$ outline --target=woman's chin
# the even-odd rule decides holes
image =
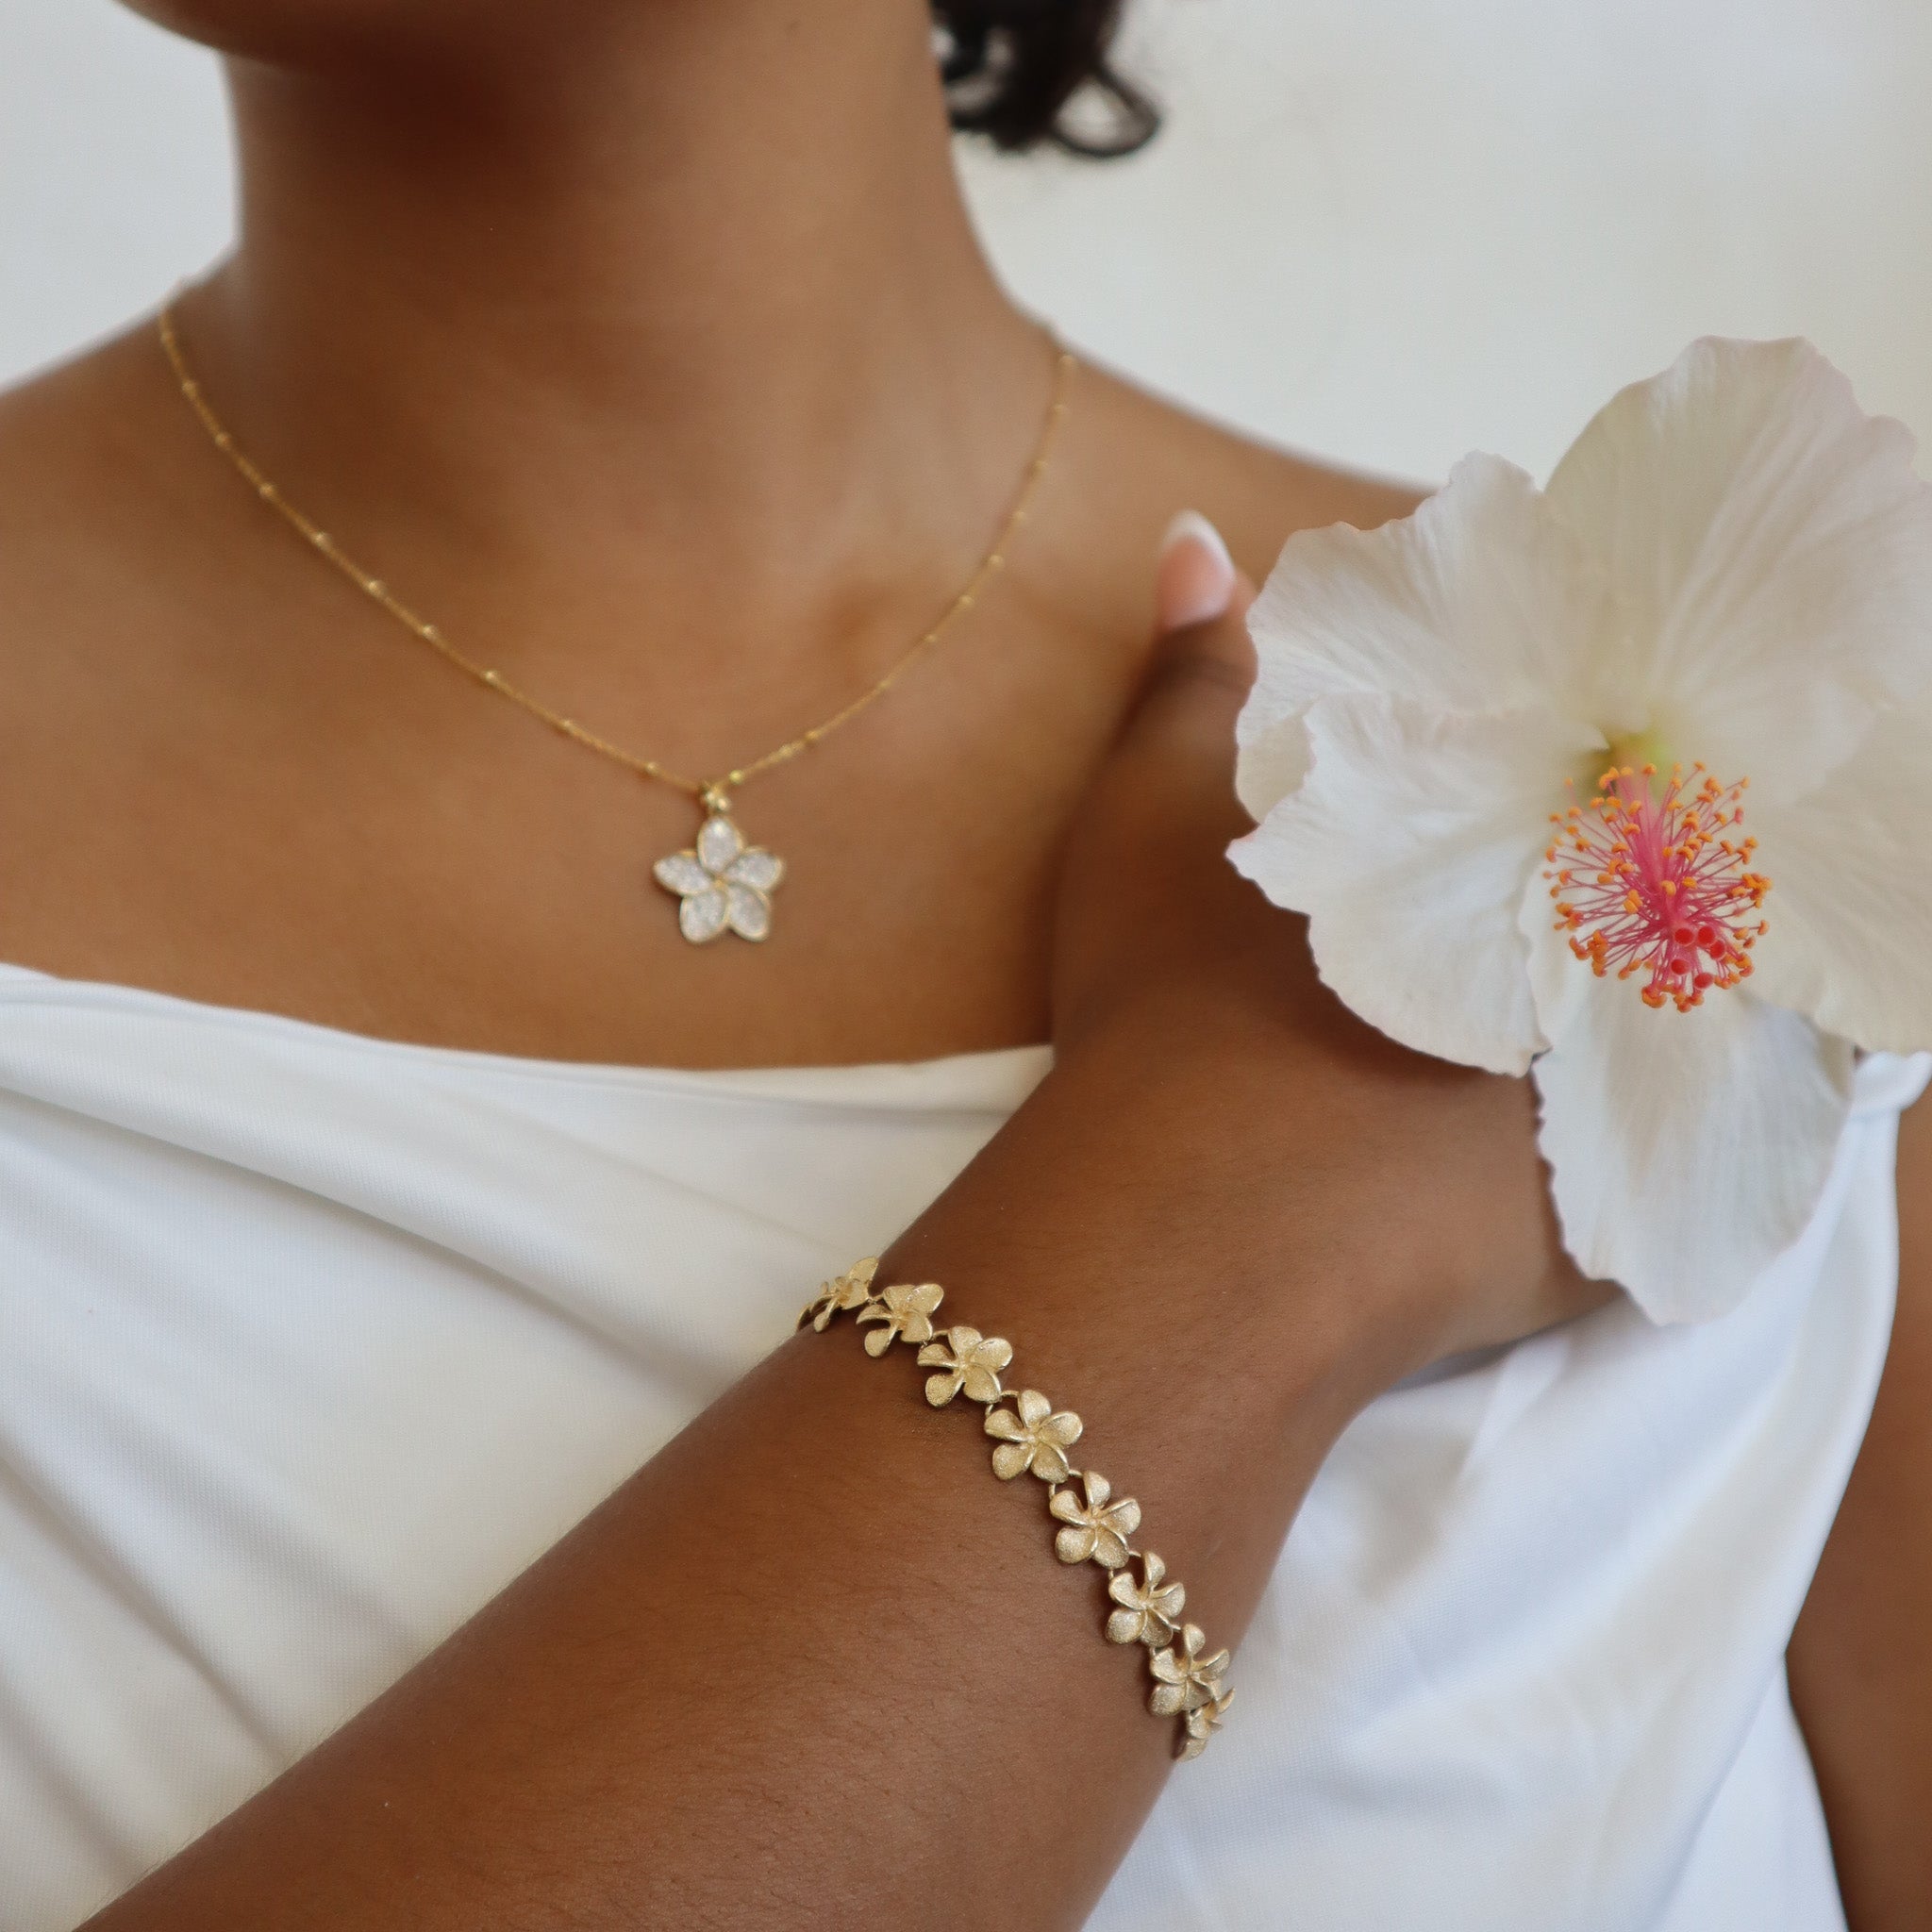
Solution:
[[[400,53],[431,42],[476,44],[487,40],[494,26],[528,29],[529,14],[525,0],[121,0],[128,9],[168,30],[224,54],[291,67],[324,67],[389,48]],[[573,13],[608,8],[611,0],[555,0],[541,10],[551,31],[565,32]]]

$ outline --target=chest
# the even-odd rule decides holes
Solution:
[[[1126,704],[1133,666],[1119,640],[1056,636],[1023,613],[1001,632],[932,664],[822,743],[738,790],[731,812],[745,840],[784,861],[761,942],[726,930],[700,946],[680,931],[680,898],[655,876],[657,861],[694,847],[703,813],[691,798],[572,742],[379,626],[325,626],[266,665],[151,635],[131,646],[91,639],[77,665],[126,652],[126,676],[75,670],[67,690],[8,722],[0,786],[0,957],[66,976],[114,980],[384,1037],[555,1059],[700,1066],[913,1059],[1027,1042],[1046,1036],[1052,891],[1066,826]],[[613,691],[643,742],[670,691]],[[729,718],[699,719],[729,744]]]

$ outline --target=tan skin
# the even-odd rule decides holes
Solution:
[[[1,956],[398,1039],[569,1059],[708,1065],[907,1058],[1054,1038],[1056,1072],[887,1262],[949,1282],[963,1318],[1015,1337],[1042,1385],[1074,1401],[1142,1502],[1218,1641],[1239,1637],[1307,1482],[1345,1420],[1399,1374],[1454,1349],[1524,1334],[1599,1300],[1556,1255],[1524,1087],[1411,1058],[1349,1021],[1311,979],[1300,933],[1217,861],[1230,832],[1227,733],[1245,671],[1238,616],[1178,637],[1141,706],[1153,544],[1175,508],[1205,509],[1254,573],[1293,527],[1400,513],[1403,493],[1251,447],[1090,371],[1049,491],[1000,591],[907,686],[819,751],[745,791],[741,816],[792,861],[769,947],[686,950],[645,867],[690,835],[694,814],[467,687],[294,546],[202,442],[142,334],[0,403]],[[958,204],[920,8],[908,0],[169,0],[148,11],[233,49],[247,220],[240,257],[183,304],[183,332],[224,413],[292,494],[448,631],[610,735],[698,770],[753,756],[844,702],[942,605],[996,523],[1045,400],[1047,354],[987,275]],[[972,1439],[858,1353],[849,1334],[784,1345],[450,1642],[303,1763],[92,1923],[104,1928],[1077,1924],[1160,1790],[1170,1739],[1141,1708],[1124,1655],[1097,1642],[1091,1578],[1041,1564],[1038,1524],[987,1476]],[[1924,1668],[1927,1577],[1897,1546],[1932,1547],[1923,1342],[1891,1382],[1849,1507],[1792,1660],[1862,1932],[1903,1926],[1918,1843],[1887,1796],[1927,1775],[1924,1736],[1863,1722],[1857,1687]],[[906,1471],[951,1536],[914,1541],[878,1506],[876,1468]],[[1175,1341],[1212,1338],[1215,1373],[1175,1374]],[[639,1663],[654,1631],[681,1691]],[[1907,1282],[1923,1325],[1924,1234]]]
[[[1044,1038],[1050,888],[1068,821],[1130,699],[1146,648],[1151,555],[1167,520],[1189,504],[1216,519],[1251,570],[1298,524],[1379,520],[1407,497],[1239,443],[1089,370],[1051,488],[998,595],[887,702],[740,798],[741,822],[792,864],[769,947],[687,948],[647,868],[694,831],[691,802],[605,764],[467,685],[302,552],[212,455],[140,334],[10,399],[0,421],[0,577],[12,638],[22,677],[1,758],[17,827],[0,878],[10,955],[61,973],[124,979],[391,1036],[575,1059],[706,1065],[915,1058]],[[933,620],[988,544],[1037,432],[1050,375],[1045,343],[991,284],[960,211],[915,9],[907,0],[846,0],[836,26],[761,0],[717,8],[573,2],[571,32],[548,9],[364,1],[371,18],[434,22],[479,60],[495,36],[509,77],[454,99],[451,51],[429,81],[358,68],[351,81],[239,70],[247,241],[240,260],[182,305],[183,337],[235,430],[304,505],[454,637],[610,737],[701,774],[753,758],[839,708]],[[288,0],[225,10],[262,35],[344,9]],[[743,129],[758,98],[780,130],[754,144]]]
[[[1910,1932],[1925,1924],[1932,1894],[1932,1103],[1922,1099],[1902,1123],[1898,1166],[1901,1254],[1898,1312],[1872,1424],[1787,1656],[1792,1698],[1817,1769],[1852,1932]]]

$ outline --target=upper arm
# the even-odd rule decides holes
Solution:
[[[1790,1690],[1814,1762],[1853,1932],[1901,1932],[1924,1926],[1932,1888],[1932,1094],[1908,1112],[1901,1125],[1897,1169],[1900,1238],[1899,1307],[1872,1423],[1789,1651]]]

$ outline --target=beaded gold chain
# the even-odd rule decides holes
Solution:
[[[771,895],[785,875],[785,862],[765,848],[747,845],[732,815],[732,793],[746,783],[810,750],[885,695],[978,601],[991,580],[1006,568],[1009,547],[1030,513],[1065,421],[1077,358],[1058,343],[1050,400],[1035,447],[993,542],[946,608],[870,687],[829,717],[754,759],[708,779],[690,777],[651,758],[619,745],[554,708],[500,672],[469,656],[341,548],[331,535],[293,505],[243,450],[212,408],[185,356],[170,304],[158,316],[158,333],[181,393],[206,434],[255,492],[321,557],[408,630],[459,672],[578,745],[646,779],[684,791],[695,799],[704,816],[692,847],[658,861],[652,871],[659,885],[678,899],[680,931],[692,943],[706,943],[729,931],[745,940],[763,941],[772,929]]]
[[[896,1340],[918,1347],[917,1365],[929,1369],[924,1396],[934,1407],[945,1407],[960,1394],[986,1407],[985,1433],[997,1441],[991,1456],[995,1475],[1006,1481],[1029,1472],[1047,1486],[1049,1514],[1060,1524],[1054,1549],[1063,1564],[1093,1562],[1108,1574],[1108,1595],[1115,1606],[1105,1627],[1109,1641],[1144,1645],[1154,1684],[1148,1702],[1153,1714],[1181,1718],[1177,1756],[1184,1760],[1199,1757],[1231,1706],[1233,1690],[1224,1681],[1230,1656],[1224,1648],[1205,1656],[1206,1638],[1197,1624],[1182,1622],[1186,1587],[1169,1576],[1161,1557],[1129,1543],[1141,1525],[1141,1507],[1132,1497],[1115,1498],[1105,1475],[1074,1467],[1067,1453],[1083,1433],[1080,1416],[1056,1408],[1038,1390],[1008,1391],[1000,1380],[1013,1360],[1011,1343],[962,1324],[937,1331],[932,1320],[944,1295],[939,1284],[899,1284],[874,1291],[877,1258],[869,1257],[821,1288],[797,1324],[822,1333],[840,1313],[856,1310],[858,1324],[875,1324],[863,1340],[868,1355],[881,1357]]]

